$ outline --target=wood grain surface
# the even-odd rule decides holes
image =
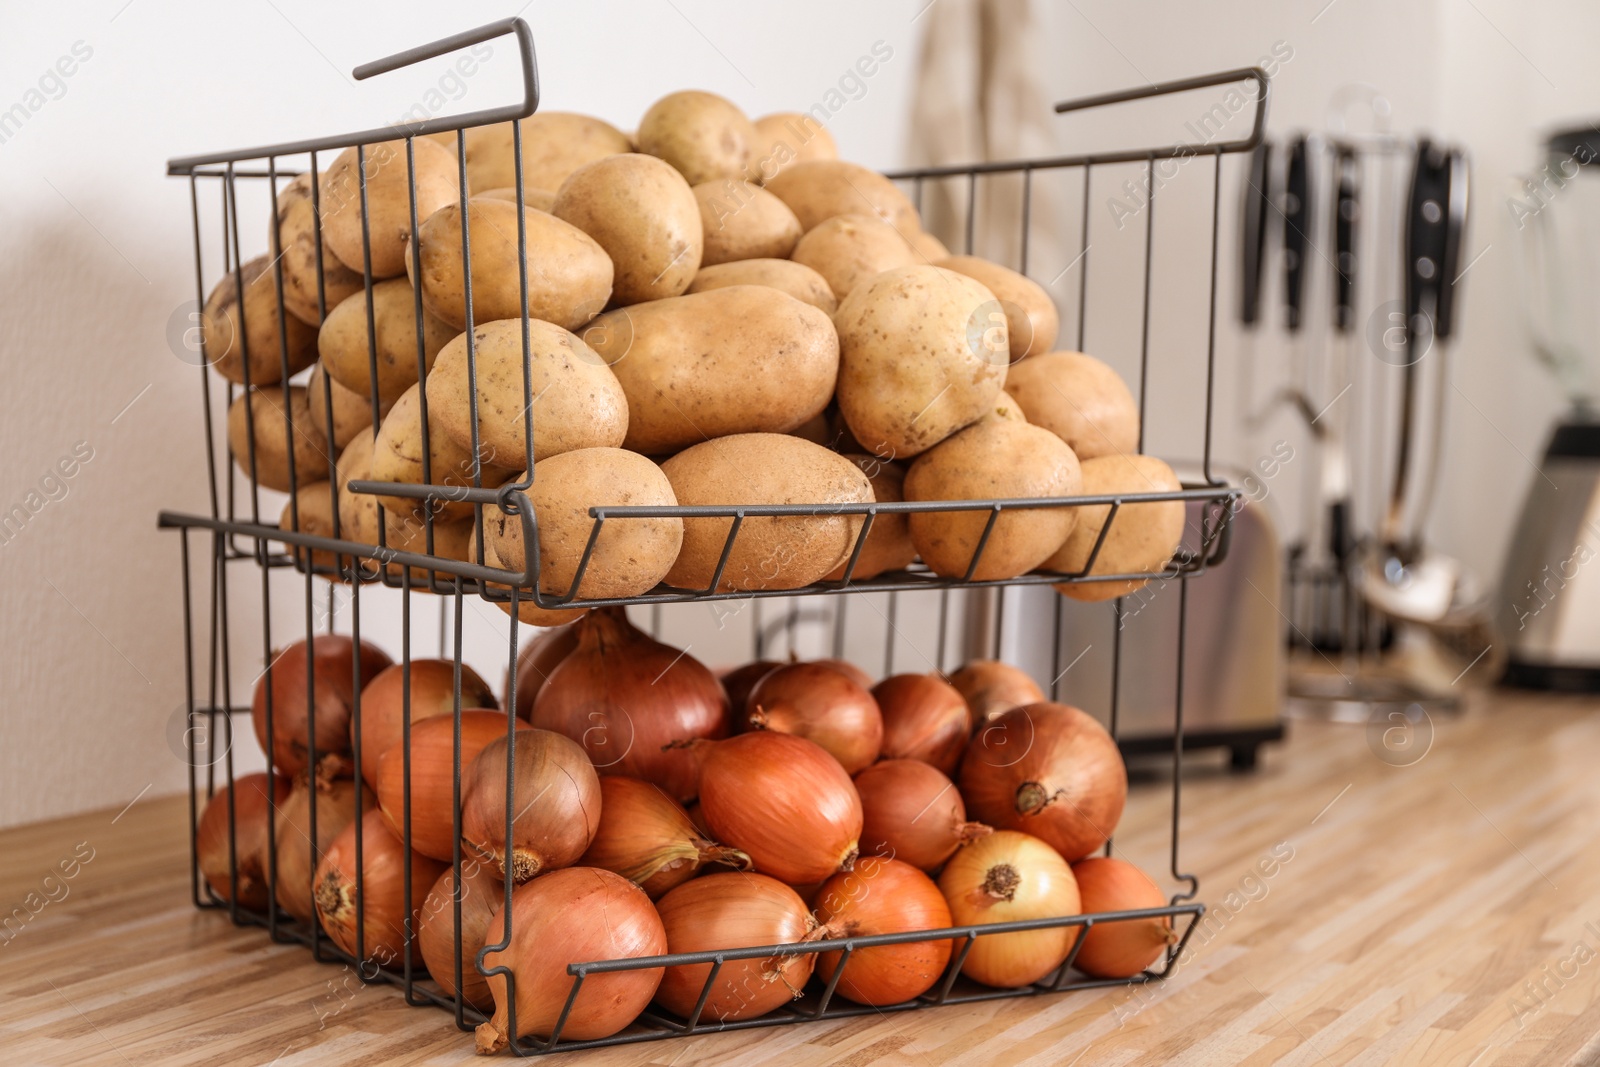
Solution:
[[[1205,756],[1185,775],[1182,867],[1197,874],[1210,914],[1176,975],[1164,983],[685,1039],[564,1055],[551,1062],[590,1065],[703,1064],[980,1065],[1461,1065],[1600,1065],[1600,702],[1490,693],[1464,714],[1418,730],[1297,722],[1252,775],[1231,776]],[[12,918],[0,933],[0,1063],[7,1065],[398,1065],[467,1063],[472,1041],[438,1009],[408,1007],[391,986],[363,986],[350,973],[189,904],[187,825],[182,799],[140,796],[129,807],[0,833],[0,904]],[[1139,772],[1117,848],[1167,884],[1167,782],[1159,766]]]

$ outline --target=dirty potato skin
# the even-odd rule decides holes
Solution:
[[[306,386],[292,385],[286,390],[275,386],[253,389],[235,399],[228,412],[228,439],[236,462],[247,478],[251,475],[249,450],[252,420],[255,442],[256,480],[261,486],[289,493],[294,487],[327,480],[329,473],[329,447],[324,435],[313,425]],[[284,413],[286,391],[294,438],[292,450],[294,485],[290,476],[290,446]]]
[[[917,553],[911,540],[907,515],[880,513],[874,519],[852,575],[852,582],[869,580],[885,572],[904,569],[915,560]],[[899,502],[905,499],[903,491],[905,469],[899,465],[870,456],[857,454],[845,457],[868,475],[876,503]],[[827,576],[827,580],[843,580],[848,560]]]
[[[866,451],[884,458],[905,459],[919,454],[989,412],[1006,379],[1010,351],[1003,316],[988,289],[970,278],[936,267],[916,264],[881,273],[857,285],[835,314],[841,356],[836,401],[852,435]]]
[[[1139,437],[1138,406],[1124,381],[1106,364],[1082,353],[1062,351],[1034,356],[1010,367],[1004,388],[1015,399],[1029,422],[1050,430],[1069,444],[1082,461],[1110,454],[1137,452]]]
[[[406,144],[402,139],[365,146],[362,164],[357,162],[357,148],[344,149],[327,170],[321,201],[323,242],[344,265],[360,275],[364,270],[361,186],[362,170],[366,176],[366,198],[372,277],[379,278],[394,277],[406,272],[412,212]],[[458,165],[454,155],[434,141],[419,138],[413,142],[416,190],[415,218],[424,220],[441,208],[459,200]]]
[[[418,381],[418,355],[415,292],[405,277],[375,282],[371,296],[375,343],[369,346],[366,292],[355,293],[331,309],[318,334],[317,345],[322,362],[334,382],[363,397],[370,397],[372,357],[376,353],[379,399],[385,410],[408,388]],[[445,343],[461,332],[423,309],[423,367],[430,368]]]
[[[600,312],[612,295],[613,269],[605,250],[583,231],[545,212],[524,207],[523,218],[528,264],[526,287],[528,316],[575,330]],[[521,317],[522,311],[522,277],[518,251],[518,212],[515,203],[492,199],[469,199],[467,216],[470,233],[473,322]],[[461,209],[453,203],[432,214],[419,228],[421,289],[426,309],[458,331],[466,329],[467,309],[463,280]]]
[[[757,138],[749,164],[750,180],[765,182],[778,175],[785,168],[799,162],[838,159],[838,152],[834,139],[826,127],[809,115],[795,112],[777,112],[753,120]]]
[[[557,111],[540,111],[521,120],[524,188],[554,190],[576,169],[601,158],[634,150],[626,135],[605,121],[577,113]],[[466,165],[470,195],[477,197],[490,190],[514,188],[516,182],[513,134],[510,122],[466,130]],[[453,152],[456,141],[452,132],[447,145]]]
[[[319,194],[319,203],[313,204],[310,172],[297,176],[278,193],[276,209],[279,247],[281,251],[285,309],[303,322],[316,327],[322,320],[318,303],[317,250],[317,210],[326,196],[326,179]],[[325,244],[322,249],[323,306],[330,311],[342,300],[363,288],[362,272],[345,267]]]
[[[641,119],[637,135],[638,150],[642,153],[661,158],[678,170],[691,185],[724,178],[743,178],[758,141],[756,128],[746,115],[730,101],[713,93],[691,90],[672,93],[655,102]]]
[[[857,284],[885,271],[921,262],[912,248],[894,227],[874,216],[860,215],[840,215],[826,220],[807,232],[792,251],[793,261],[812,268],[822,275],[838,299],[842,301]]]
[[[373,446],[370,468],[371,480],[419,484],[424,483],[423,438],[421,430],[421,385],[414,385],[399,398],[381,425]],[[461,446],[445,429],[430,406],[428,443],[430,484],[473,487],[473,460],[469,449]],[[387,510],[403,515],[410,514],[428,504],[417,499],[385,496],[376,498]],[[436,514],[446,520],[459,519],[474,514],[473,504],[462,501],[438,501]],[[481,468],[481,486],[496,486],[506,481],[513,472],[503,467],[484,464]]]
[[[536,462],[528,495],[534,509],[540,549],[539,587],[545,594],[568,596],[595,523],[588,510],[596,506],[675,506],[677,502],[668,479],[655,463],[636,453],[617,448],[585,448]],[[683,536],[683,521],[675,517],[614,519],[603,524],[576,595],[581,598],[633,597],[651,590],[664,578],[678,555]],[[495,507],[485,509],[485,535],[502,565],[521,570],[526,564],[521,520]]]
[[[782,201],[757,185],[744,181],[721,179],[694,186],[693,190],[702,222],[704,245],[701,267],[747,259],[764,258],[787,259],[802,235],[798,219]]]
[[[869,477],[848,459],[811,442],[785,434],[753,433],[722,437],[693,446],[664,461],[662,465],[680,505],[826,504],[871,503],[873,498]],[[838,514],[796,517],[747,517],[741,525],[719,585],[720,590],[794,589],[818,581],[847,559],[864,516]],[[682,548],[665,581],[680,588],[705,589],[710,585],[733,520],[729,518],[685,518]]]
[[[534,188],[525,186],[523,190],[523,208],[531,208],[549,213],[553,206],[556,194],[553,189]],[[473,194],[474,199],[495,199],[515,203],[517,194],[514,186],[504,186]]]
[[[955,256],[939,261],[936,265],[972,277],[987,287],[1001,303],[1006,315],[1012,363],[1053,349],[1059,328],[1059,316],[1054,303],[1042,286],[1021,274],[976,256]]]
[[[286,501],[279,520],[280,529],[331,538],[335,536],[334,521],[337,491],[333,483],[323,482],[300,486],[292,500]],[[297,569],[304,571],[307,567],[308,555],[312,566],[331,569],[335,567],[334,553],[318,550],[308,551],[285,543],[286,548],[295,560]]]
[[[531,395],[535,462],[570,450],[621,445],[628,429],[628,401],[621,384],[602,358],[574,334],[547,322],[528,320],[530,386],[523,381],[523,320],[509,319],[483,323],[474,329],[474,354],[478,394],[479,450],[485,464],[514,469],[526,462],[526,413]],[[464,454],[470,454],[472,435],[466,336],[462,333],[444,347],[425,383],[430,418]]]
[[[609,256],[614,268],[612,300],[620,306],[676,296],[686,289],[700,265],[703,249],[703,231],[694,193],[685,178],[661,160],[648,155],[631,153],[609,157],[575,170],[558,189],[552,214],[589,236]]]
[[[306,384],[311,421],[321,435],[332,442],[335,448],[342,449],[363,429],[370,429],[372,425],[370,396],[355,393],[329,377],[324,386],[325,368],[320,362],[314,366]],[[382,405],[379,412],[380,419],[387,414],[388,405]]]
[[[1082,492],[1082,471],[1073,451],[1047,430],[1005,418],[985,418],[930,450],[911,464],[903,486],[907,500],[978,500],[1074,496]],[[1074,507],[1003,510],[996,520],[973,580],[999,580],[1019,576],[1037,567],[1069,537],[1077,517]],[[944,577],[965,577],[991,514],[988,510],[916,513],[910,516],[910,536],[925,564]]]
[[[889,179],[870,169],[839,160],[817,160],[796,163],[765,183],[766,188],[789,206],[807,232],[830,217],[848,214],[875,215],[909,237],[920,230],[918,215],[910,200]]]
[[[575,621],[588,612],[588,608],[543,608],[534,603],[525,588],[520,591],[516,613],[520,623],[540,627],[555,627]],[[483,565],[499,569],[506,569],[504,564],[497,558],[492,545],[486,543],[483,547]],[[477,533],[474,525],[469,536],[467,561],[476,562],[478,558]],[[486,587],[501,594],[509,594],[510,587],[489,581]],[[509,599],[492,601],[508,616],[512,613]]]
[[[248,383],[255,386],[273,385],[283,380],[283,346],[280,341],[280,317],[275,280],[270,257],[265,254],[247,262],[240,268],[244,283],[243,321],[241,325],[238,277],[234,271],[226,271],[208,297],[201,314],[201,333],[204,355],[216,371],[228,380],[243,384],[246,379],[245,359],[248,355]],[[282,315],[282,337],[286,339],[289,375],[293,375],[316,360],[316,329],[292,315]]]
[[[826,313],[767,286],[735,286],[619,309],[598,317],[582,335],[615,372],[629,401],[625,447],[649,455],[662,455],[714,437],[753,432],[785,433],[823,411],[833,393],[839,365],[838,339]]]
[[[1090,574],[1156,573],[1164,568],[1181,542],[1185,527],[1185,506],[1182,500],[1123,504],[1111,524]],[[1181,482],[1164,461],[1151,456],[1114,454],[1082,461],[1082,494],[1087,495],[1169,492],[1181,490]],[[1043,563],[1044,568],[1076,575],[1084,568],[1110,512],[1110,504],[1077,508],[1079,517],[1065,543]],[[1054,588],[1072,599],[1091,602],[1114,599],[1146,586],[1146,581],[1060,583]]]
[[[837,309],[837,301],[826,280],[812,268],[784,259],[759,258],[742,260],[701,268],[686,292],[696,293],[739,285],[763,285],[777,289],[832,316]]]

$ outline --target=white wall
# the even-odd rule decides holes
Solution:
[[[234,5],[106,0],[92,9],[2,2],[0,109],[22,101],[29,116],[0,146],[0,352],[10,404],[0,424],[0,510],[22,501],[75,445],[93,455],[0,553],[7,610],[0,620],[0,826],[109,805],[180,788],[184,769],[168,728],[183,699],[177,535],[155,531],[156,509],[206,510],[196,371],[174,356],[168,337],[170,316],[194,295],[186,183],[163,176],[167,156],[370,126],[401,114],[439,83],[443,64],[355,85],[345,75],[359,61],[508,14],[511,6],[475,0],[439,7],[409,0],[356,7],[288,0]],[[1387,3],[1369,0],[1304,3],[1044,2],[1039,44],[1050,94],[1061,98],[1255,62],[1281,40],[1294,48],[1274,86],[1273,131],[1322,125],[1329,93],[1352,79],[1376,84],[1394,101],[1396,130],[1436,129],[1474,149],[1476,193],[1470,255],[1491,248],[1467,278],[1447,484],[1433,525],[1441,545],[1487,576],[1496,569],[1510,520],[1558,397],[1525,352],[1513,311],[1506,177],[1535,163],[1536,131],[1554,119],[1600,111],[1599,76],[1584,51],[1600,34],[1600,13],[1576,0]],[[545,107],[587,110],[627,128],[658,94],[689,85],[725,93],[754,113],[814,104],[877,39],[890,43],[895,56],[831,122],[845,155],[878,167],[901,162],[922,1],[727,6],[695,1],[562,4],[541,1],[525,9],[539,43]],[[1204,304],[1191,258],[1209,235],[1180,221],[1176,243],[1157,254],[1167,297],[1151,334],[1161,346],[1193,347],[1185,322]],[[1117,309],[1090,329],[1094,346],[1120,362],[1128,357],[1127,304],[1115,288],[1095,291],[1095,306]],[[481,107],[513,95],[511,50],[504,44],[454,107]],[[1063,147],[1095,147],[1127,125],[1062,122]],[[1204,208],[1203,182],[1187,173],[1158,206],[1173,213]],[[1233,382],[1238,344],[1226,322],[1219,338],[1219,383]],[[1151,120],[1138,136],[1179,137],[1186,112]],[[72,76],[26,95],[80,41]],[[260,634],[237,633],[241,666],[260,661]],[[296,623],[295,586],[276,590],[277,618]],[[486,644],[502,624],[491,609],[471,622]],[[1251,443],[1223,429],[1228,453],[1248,463]],[[1096,265],[1132,262],[1111,236]],[[689,614],[672,626],[709,635],[715,631]],[[265,249],[265,234],[245,235],[247,254]]]

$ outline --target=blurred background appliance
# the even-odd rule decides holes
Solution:
[[[1600,381],[1600,302],[1595,299],[1600,280],[1600,132],[1591,124],[1555,133],[1547,142],[1544,166],[1510,203],[1525,253],[1524,299],[1534,354],[1556,378],[1572,405],[1564,418],[1553,427],[1536,476],[1531,483],[1507,554],[1500,587],[1499,624],[1510,645],[1505,681],[1523,687],[1600,692],[1600,464]]]

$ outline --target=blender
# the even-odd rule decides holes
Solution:
[[[1524,502],[1505,561],[1500,588],[1499,628],[1509,644],[1506,683],[1529,688],[1600,692],[1600,407],[1600,303],[1594,296],[1600,281],[1600,130],[1593,124],[1555,133],[1547,141],[1544,167],[1509,204],[1525,256],[1523,300],[1534,354],[1552,373],[1571,403],[1565,417],[1554,426]]]

